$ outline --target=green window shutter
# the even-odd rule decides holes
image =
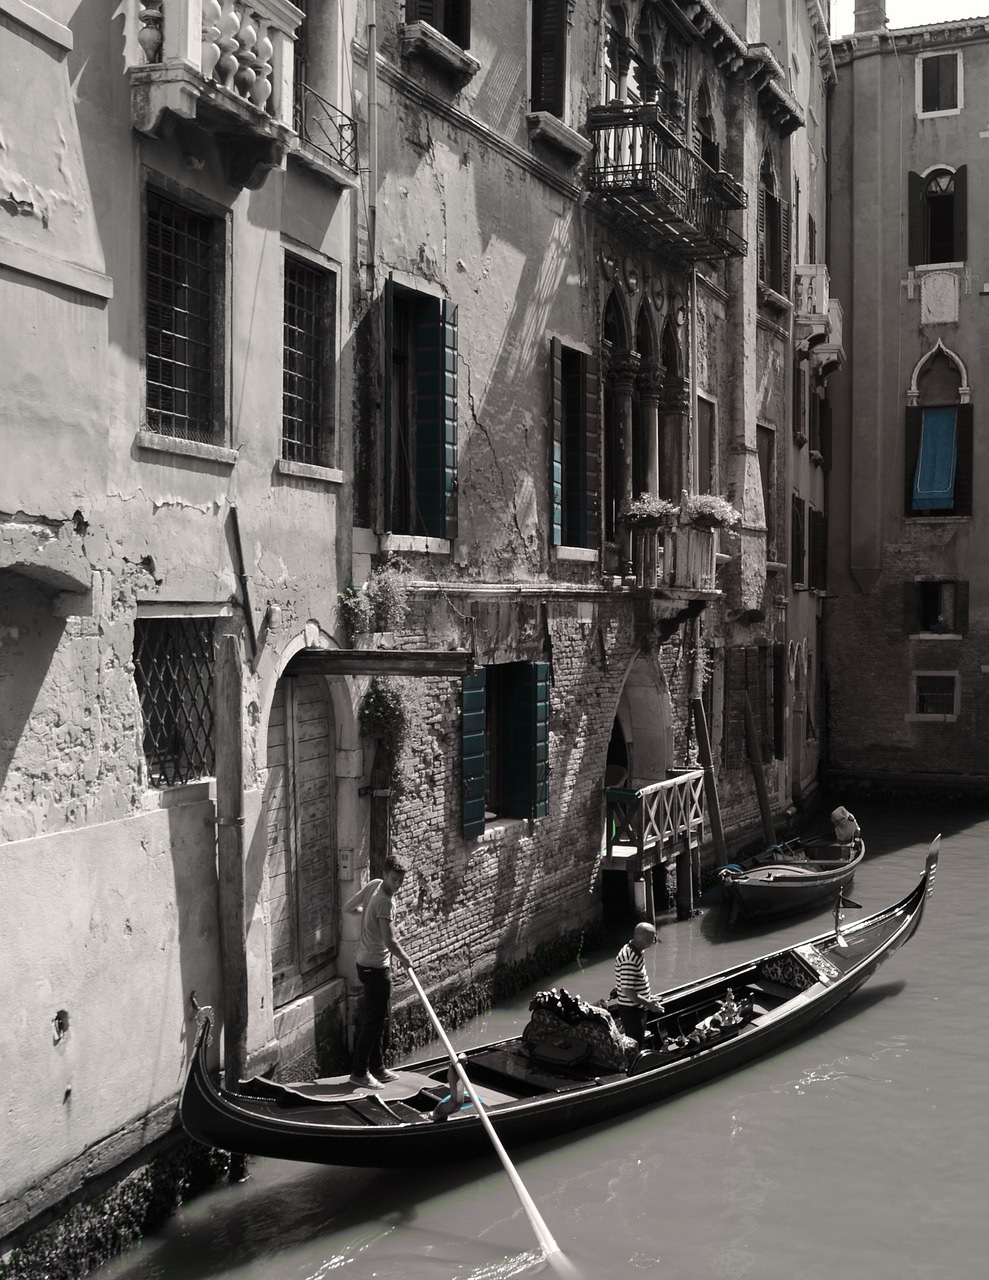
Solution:
[[[954,259],[958,261],[965,261],[967,257],[967,166],[961,166],[955,171],[954,179],[953,220]]]
[[[587,548],[597,549],[600,544],[601,466],[600,362],[596,356],[588,354],[583,356],[584,384],[584,464],[585,468],[582,540],[581,545]]]
[[[763,283],[767,282],[767,248],[766,244],[767,214],[767,193],[765,185],[761,183],[758,194],[757,217],[757,254],[758,258],[757,269],[758,279]]]
[[[462,686],[462,829],[465,837],[474,837],[483,833],[485,828],[485,751],[486,729],[486,672],[484,667],[478,667],[473,674],[464,678]]]
[[[431,300],[422,307],[416,330],[416,391],[417,441],[415,465],[416,485],[416,509],[413,527],[419,535],[455,539],[458,531],[457,508],[458,428],[458,308],[445,299],[440,304]]]
[[[917,582],[909,581],[903,583],[903,631],[905,635],[915,634],[921,629],[919,620],[920,612],[919,590]]]
[[[444,536],[449,539],[456,539],[458,532],[458,307],[444,299],[441,308],[443,400],[442,411],[442,505]]]
[[[393,279],[390,274],[384,285],[384,311],[385,347],[383,363],[384,371],[384,529],[389,532],[392,527],[393,493],[393,434],[395,427],[393,412],[393,362],[394,340],[394,286]]]
[[[549,790],[549,730],[550,708],[550,663],[536,662],[531,665],[533,734],[533,781],[532,818],[545,817],[548,812]]]
[[[471,0],[446,0],[443,6],[444,12],[444,34],[462,49],[468,49],[471,41]]]
[[[956,406],[956,466],[953,513],[958,516],[970,516],[972,512],[973,482],[973,404],[967,403]]]
[[[534,818],[546,816],[548,804],[549,663],[533,663],[529,664],[514,664],[509,678],[507,667],[504,672],[509,681],[504,704],[505,712],[503,727],[504,740],[498,745],[502,756],[504,776],[504,802],[509,816]]]
[[[531,107],[532,112],[545,111],[560,117],[564,116],[566,78],[567,0],[532,0],[532,62]]]
[[[805,566],[805,500],[793,494],[791,512],[791,584],[806,585]]]
[[[908,265],[914,266],[926,261],[925,238],[925,185],[923,177],[918,173],[910,171],[908,175],[908,199],[907,203],[908,221]]]
[[[955,614],[954,629],[957,634],[966,635],[968,631],[969,621],[969,581],[956,581],[955,586]]]
[[[913,502],[913,487],[920,444],[922,412],[919,406],[908,406],[905,411],[904,454],[904,513],[908,516],[914,515]]]
[[[786,645],[778,643],[773,645],[772,654],[773,745],[773,756],[777,759],[784,759],[786,754],[786,723],[785,712],[786,690]]]
[[[791,218],[791,205],[787,202],[781,200],[779,206],[780,228],[780,293],[789,297],[790,287],[790,274],[791,266],[790,243],[791,230],[790,226]]]
[[[551,338],[550,349],[551,403],[550,422],[550,511],[551,545],[560,546],[563,538],[563,424],[562,397],[562,345],[558,338]]]

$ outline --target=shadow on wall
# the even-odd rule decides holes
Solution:
[[[72,741],[75,726],[64,721],[66,699],[60,695],[57,672],[53,671],[66,627],[66,620],[52,616],[52,593],[20,574],[0,570],[0,794],[0,840],[17,840],[36,834],[43,828],[43,813],[33,822],[30,811],[35,782],[42,782]]]

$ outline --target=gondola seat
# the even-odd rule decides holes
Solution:
[[[531,1018],[524,1029],[522,1039],[530,1058],[558,1069],[593,1073],[625,1071],[638,1049],[635,1041],[624,1035],[607,1009],[592,1005],[562,989],[537,993],[530,1005]]]

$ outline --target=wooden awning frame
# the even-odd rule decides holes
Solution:
[[[397,650],[305,649],[294,655],[288,665],[287,673],[331,676],[348,675],[457,676],[464,676],[474,673],[475,659],[473,652],[458,650]]]

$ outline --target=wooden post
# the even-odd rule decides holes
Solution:
[[[242,658],[238,636],[230,634],[217,636],[214,681],[214,727],[216,747],[216,812],[219,924],[223,990],[224,1046],[224,1075],[227,1090],[237,1091],[246,1069],[248,1001],[245,912]]]
[[[715,774],[713,758],[703,701],[698,695],[691,700],[698,750],[698,757],[704,771],[704,789],[713,842],[717,863],[722,864],[727,861],[726,847]]]
[[[752,707],[747,690],[743,697],[744,723],[747,749],[756,789],[763,826],[764,837],[768,845],[773,845],[776,841],[775,828],[772,816]]]
[[[676,855],[677,884],[676,889],[677,911],[677,920],[683,920],[690,919],[693,914],[693,882],[691,850],[688,830],[684,838],[684,848]]]

